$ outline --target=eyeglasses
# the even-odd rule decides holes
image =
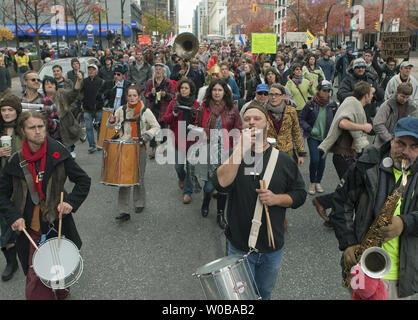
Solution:
[[[31,79],[27,79],[33,82],[41,82],[41,79],[37,78],[33,78]]]
[[[277,97],[286,95],[286,94],[272,93],[267,94],[272,97]]]
[[[356,69],[366,69],[366,66],[358,66],[356,67],[354,68]]]
[[[267,92],[258,92],[255,94],[267,96],[270,94]]]

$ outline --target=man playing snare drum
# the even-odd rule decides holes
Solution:
[[[90,177],[78,166],[64,146],[47,136],[46,129],[46,120],[42,114],[33,110],[22,113],[18,119],[18,128],[21,132],[24,139],[22,145],[22,151],[14,154],[3,169],[3,174],[0,179],[0,212],[14,231],[21,231],[26,230],[39,247],[46,240],[57,236],[59,216],[62,216],[62,235],[73,242],[80,249],[82,243],[78,233],[71,212],[76,212],[88,195],[91,181]],[[26,299],[31,300],[43,300],[64,299],[68,296],[69,290],[52,290],[44,285],[34,271],[32,264],[32,257],[35,249],[24,234],[20,233],[17,238],[16,246],[21,264],[26,277]],[[65,193],[64,184],[67,178],[75,184],[71,193]],[[60,192],[64,192],[64,197],[62,205],[60,205]]]
[[[229,202],[228,200],[227,217],[228,223],[225,233],[228,240],[228,255],[239,254],[244,255],[250,251],[249,237],[258,196],[264,208],[268,208],[274,245],[269,245],[267,227],[266,210],[262,210],[261,223],[258,234],[254,241],[256,252],[252,251],[248,258],[249,264],[261,297],[265,300],[269,299],[277,279],[284,243],[284,224],[286,208],[297,208],[304,204],[307,195],[304,182],[296,163],[286,152],[280,152],[272,171],[271,180],[267,189],[260,189],[260,181],[264,176],[273,149],[267,141],[267,134],[269,126],[267,110],[258,104],[250,104],[244,113],[243,122],[243,130],[241,134],[241,143],[238,143],[229,159],[220,166],[213,178],[213,182],[219,192],[228,192]],[[252,155],[256,163],[246,163],[248,154]],[[262,134],[262,139],[256,139],[256,134]],[[258,164],[257,160],[262,164],[262,169]]]

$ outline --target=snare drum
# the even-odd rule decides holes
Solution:
[[[256,287],[254,279],[246,256],[236,254],[236,255],[227,256],[209,263],[199,268],[194,275],[199,279],[206,298],[208,300],[259,300],[260,296]]]
[[[55,290],[68,288],[78,281],[83,271],[83,261],[79,253],[77,246],[71,241],[63,237],[62,236],[59,249],[58,246],[58,238],[52,238],[47,240],[39,246],[39,250],[36,250],[33,255],[32,262],[34,271],[45,286]]]
[[[109,128],[108,129],[107,124],[109,117],[113,115],[113,109],[107,108],[103,108],[102,113],[102,117],[100,126],[100,130],[99,137],[97,145],[100,147],[103,147],[103,141],[106,139],[110,139],[115,135],[116,131],[115,129]]]
[[[139,184],[139,160],[140,144],[134,141],[104,140],[103,147],[103,163],[101,177],[101,183],[106,185],[127,187],[137,185]]]

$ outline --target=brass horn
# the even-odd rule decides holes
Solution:
[[[372,278],[381,278],[388,274],[391,268],[391,259],[388,253],[383,249],[379,247],[370,247],[364,251],[361,257],[360,265],[364,273],[368,276]]]
[[[179,34],[176,38],[173,45],[174,52],[180,57],[185,60],[189,60],[195,56],[198,50],[199,46],[199,42],[195,35],[191,33],[187,32],[186,32]]]

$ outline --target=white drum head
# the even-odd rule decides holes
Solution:
[[[212,274],[217,272],[221,272],[225,267],[229,267],[236,264],[239,261],[243,259],[243,256],[238,254],[234,254],[236,255],[232,255],[221,258],[211,262],[199,268],[195,273],[199,275]]]
[[[75,244],[69,240],[62,237],[59,249],[58,246],[58,238],[51,238],[42,244],[39,248],[39,250],[34,252],[33,259],[33,268],[38,277],[45,280],[54,281],[63,280],[74,272],[79,265],[80,259],[79,251]]]

